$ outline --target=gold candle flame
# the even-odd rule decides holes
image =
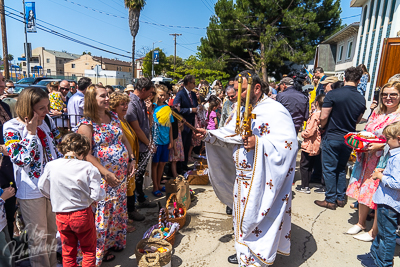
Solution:
[[[246,99],[244,115],[244,120],[247,121],[249,117],[249,114],[248,109],[249,111],[250,97],[252,81],[251,75],[252,74],[248,73],[249,77],[247,82],[248,82],[246,94]]]

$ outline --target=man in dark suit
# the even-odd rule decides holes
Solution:
[[[174,106],[179,106],[178,108],[179,112],[185,120],[189,123],[194,126],[195,120],[195,116],[197,112],[197,108],[198,104],[196,94],[192,91],[195,87],[195,77],[192,75],[186,75],[183,81],[184,88],[178,92],[173,102]],[[185,160],[180,165],[179,170],[182,171],[188,170],[187,164],[189,155],[188,154],[191,144],[192,134],[192,130],[186,126],[184,126],[184,129],[181,134],[183,143]]]

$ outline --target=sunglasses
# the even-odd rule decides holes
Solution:
[[[15,88],[15,86],[9,86],[6,88]]]
[[[60,90],[69,90],[69,88],[61,87]]]

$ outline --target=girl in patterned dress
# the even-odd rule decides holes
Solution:
[[[91,151],[86,159],[99,169],[102,176],[102,187],[106,192],[106,198],[98,202],[95,220],[97,233],[96,266],[100,266],[103,261],[111,261],[116,257],[108,251],[121,251],[126,247],[127,209],[127,175],[133,175],[135,159],[133,153],[132,148],[123,133],[118,116],[114,113],[108,111],[109,107],[109,100],[107,92],[103,86],[97,85],[90,85],[85,93],[84,106],[84,116],[76,127],[77,132],[86,136],[92,141],[91,146]]]
[[[171,170],[174,178],[178,177],[177,168],[177,162],[180,161],[184,161],[184,153],[182,140],[181,133],[184,127],[183,122],[179,121],[178,122],[178,136],[177,138],[173,140],[173,148],[170,152],[169,156],[169,160],[171,163]]]
[[[48,87],[49,88],[50,112],[54,115],[61,115],[63,111],[64,108],[66,108],[65,100],[66,102],[66,100],[61,93],[61,92],[58,91],[59,83],[57,82],[51,82]]]
[[[384,144],[371,143],[368,148],[369,152],[365,153],[357,153],[357,160],[352,173],[349,186],[348,187],[346,193],[349,197],[355,198],[359,203],[359,218],[358,223],[348,230],[347,234],[356,234],[365,229],[365,222],[370,209],[376,209],[376,204],[372,201],[372,197],[376,190],[379,184],[379,180],[375,180],[371,179],[371,176],[378,164],[383,153]],[[400,100],[400,82],[393,82],[385,85],[380,92],[379,101],[379,105],[373,112],[368,120],[365,130],[374,134],[378,137],[384,139],[382,132],[386,126],[400,120],[400,108],[399,104]],[[377,235],[377,224],[375,218],[373,229],[368,233],[363,234],[367,239],[371,240]]]

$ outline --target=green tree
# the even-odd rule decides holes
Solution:
[[[183,61],[183,65],[177,66],[175,73],[172,66],[172,70],[166,73],[167,77],[174,78],[173,83],[175,83],[182,79],[187,75],[190,74],[195,76],[197,83],[201,80],[206,80],[210,83],[217,79],[221,81],[225,86],[227,83],[230,75],[223,71],[223,65],[217,62],[214,62],[210,59],[206,59],[202,60],[198,57],[192,55],[187,59]],[[178,57],[177,60],[178,63]]]
[[[235,4],[233,0],[218,0],[215,6],[215,16],[211,16],[206,38],[202,38],[200,47],[201,57],[215,60],[219,59],[227,62],[225,69],[232,74],[244,69],[252,69],[262,74],[263,80],[267,81],[267,77],[278,67],[283,66],[285,59],[300,64],[308,62],[313,57],[316,45],[340,28],[341,23],[340,14],[340,0],[265,0],[261,1],[249,0],[237,0]]]
[[[8,54],[7,58],[9,62],[10,61],[11,62],[14,58],[15,57],[11,54]]]
[[[167,58],[164,52],[159,48],[155,48],[154,50],[158,50],[159,52],[159,64],[154,64],[154,70],[155,76],[161,75],[163,71],[168,63]],[[151,78],[152,62],[153,55],[151,50],[145,56],[143,60],[143,64],[142,68],[143,74],[146,78],[147,77]]]
[[[135,69],[135,39],[139,29],[139,19],[141,10],[143,9],[147,1],[143,0],[124,0],[125,6],[125,7],[129,9],[129,25],[132,37],[133,37],[132,44],[132,78],[134,77]]]

